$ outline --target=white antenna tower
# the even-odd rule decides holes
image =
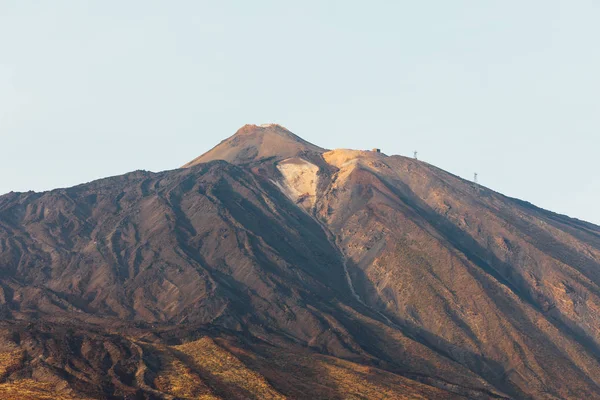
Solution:
[[[474,183],[477,184],[478,184],[478,173],[474,173]]]

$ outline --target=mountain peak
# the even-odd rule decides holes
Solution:
[[[193,168],[153,173],[139,171],[66,189],[0,196],[0,329],[0,398],[85,398],[345,398],[361,395],[366,398],[513,399],[583,398],[600,400],[600,227],[541,210],[528,203],[512,199],[420,161],[373,150],[339,149],[325,152],[278,125],[248,125],[187,166],[214,160],[226,160]]]
[[[183,166],[183,168],[189,168],[201,163],[217,160],[223,160],[235,164],[245,164],[266,159],[281,160],[297,156],[303,153],[322,153],[327,151],[301,138],[279,124],[268,123],[263,125],[248,124],[243,126],[232,136],[220,143],[212,149]]]

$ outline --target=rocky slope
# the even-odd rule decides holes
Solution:
[[[11,193],[0,197],[0,312],[0,396],[11,398],[113,398],[600,398],[600,227],[552,213],[473,184],[420,161],[368,151],[322,149],[303,140],[279,125],[248,126],[179,170],[154,173],[140,171],[71,188],[42,193]]]

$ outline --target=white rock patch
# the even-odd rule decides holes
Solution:
[[[283,176],[283,181],[278,185],[289,198],[308,209],[312,208],[315,202],[318,179],[318,174],[319,167],[305,160],[298,158],[294,158],[283,161],[276,166]]]

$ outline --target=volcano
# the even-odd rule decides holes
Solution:
[[[40,193],[10,193],[0,197],[0,397],[10,399],[326,399],[495,399],[600,399],[600,228],[503,195],[418,160],[372,151],[321,148],[304,140],[278,124],[244,126],[230,138],[178,169],[157,173],[138,171],[69,188]]]

